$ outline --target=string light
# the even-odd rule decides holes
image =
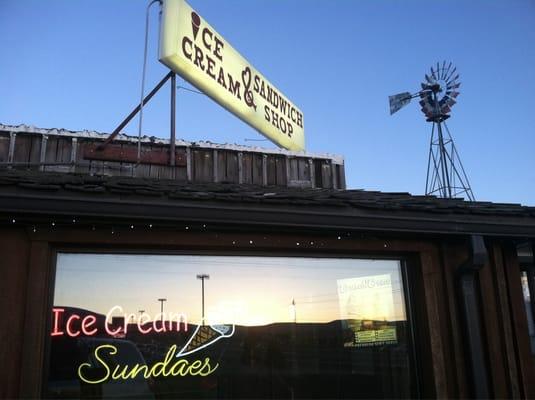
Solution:
[[[294,241],[296,247],[302,247],[303,244],[311,246],[324,247],[326,243],[322,242],[309,241],[305,240],[305,241]],[[280,238],[274,238],[266,236],[261,236],[262,240],[266,241],[270,240],[274,245],[280,245],[283,241],[281,242]],[[344,232],[335,237],[337,240],[341,240],[345,237],[350,237],[352,233],[348,232]],[[78,224],[81,222],[75,217],[71,217],[72,224]],[[37,233],[37,229],[36,225],[27,224],[30,225],[33,233]],[[131,230],[135,230],[135,224],[124,224]],[[96,231],[97,225],[93,224],[89,226],[92,231]],[[115,227],[111,227],[111,234],[116,235],[117,233]],[[56,221],[50,221],[50,225],[52,228],[56,227]],[[150,230],[154,228],[153,222],[146,225]],[[247,241],[251,246],[255,245],[253,238]],[[18,223],[15,218],[11,218],[10,220],[12,224]],[[232,240],[232,245],[238,245],[238,240]],[[202,228],[207,229],[207,223],[201,224]],[[184,230],[189,231],[190,230],[190,226],[186,225]],[[388,244],[384,242],[383,247],[387,249]],[[214,232],[215,238],[219,238],[218,234]]]

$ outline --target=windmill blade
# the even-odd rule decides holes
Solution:
[[[403,92],[395,95],[389,96],[390,112],[391,115],[398,111],[405,106],[410,103],[411,99],[411,93],[407,92]]]
[[[449,75],[451,67],[452,67],[452,62],[449,62],[449,63],[445,71],[444,76],[444,81],[447,81],[447,78],[445,78]]]
[[[459,87],[461,83],[460,82],[456,82],[452,81],[453,82],[448,83],[446,88],[448,92],[449,91],[453,91],[452,90]]]
[[[450,81],[450,79],[456,71],[456,67],[454,67],[449,76],[444,80],[449,81]]]
[[[446,61],[444,59],[443,63],[440,77],[442,79],[444,79],[446,70]]]
[[[426,74],[425,73],[425,77],[426,81],[430,84],[432,84],[435,82]]]
[[[451,67],[453,67],[453,64],[450,60],[450,63],[448,65],[448,69],[444,78],[445,81],[449,80],[448,79],[448,77],[451,71]]]
[[[456,104],[456,100],[452,98],[449,98],[446,103],[449,107],[451,107]]]

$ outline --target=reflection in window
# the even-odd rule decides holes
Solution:
[[[45,396],[56,398],[103,398],[114,397],[135,398],[333,398],[412,397],[416,396],[400,262],[393,260],[369,260],[337,258],[214,256],[110,255],[60,253],[58,257],[50,337],[51,343],[49,373]]]

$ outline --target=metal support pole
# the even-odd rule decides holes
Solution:
[[[444,144],[443,136],[442,131],[441,123],[440,120],[437,124],[439,140],[440,160],[441,167],[442,171],[442,179],[444,186],[444,197],[452,198],[451,188],[450,183],[449,176],[446,163],[447,163],[447,159],[446,150]]]
[[[441,170],[442,175],[441,179],[443,187],[443,197],[448,198],[452,198],[451,192],[451,188],[449,179],[448,170],[446,164],[446,150],[444,146],[444,142],[443,137],[441,124],[442,120],[442,115],[441,115],[437,96],[437,92],[433,91],[433,97],[435,105],[436,120],[437,128],[438,135],[439,141],[439,151],[440,157],[439,162]]]
[[[97,150],[101,150],[115,138],[120,132],[134,117],[141,109],[141,103],[136,106],[136,107],[121,123],[104,142],[97,147]],[[150,100],[167,81],[170,78],[174,75],[174,72],[170,71],[155,87],[143,100],[142,104],[144,105],[148,103]]]
[[[176,159],[175,150],[175,145],[176,137],[175,135],[176,131],[175,127],[176,117],[176,75],[173,73],[171,77],[171,100],[170,131],[171,129],[170,136],[170,166],[174,167]]]

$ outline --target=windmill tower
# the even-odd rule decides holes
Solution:
[[[456,103],[456,99],[459,94],[458,88],[460,87],[459,76],[451,62],[446,66],[445,60],[441,65],[437,62],[436,67],[432,66],[430,75],[425,74],[425,80],[421,85],[422,90],[413,94],[406,92],[389,96],[390,108],[391,115],[410,103],[411,99],[419,97],[422,111],[426,117],[426,121],[431,122],[432,126],[428,162],[425,194],[447,198],[466,197],[471,201],[475,201],[473,193],[446,121],[450,116],[451,107]]]

